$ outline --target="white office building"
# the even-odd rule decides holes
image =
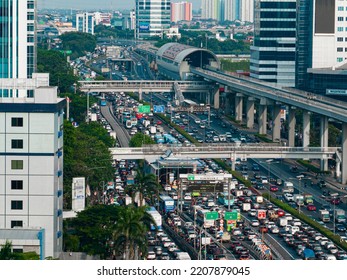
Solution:
[[[254,20],[254,0],[241,0],[240,5],[240,20],[243,22],[253,22]]]
[[[76,30],[79,32],[87,33],[92,34],[94,35],[95,19],[95,17],[93,13],[90,13],[86,12],[84,13],[80,13],[76,14]]]
[[[0,1],[1,20],[0,47],[0,108],[0,247],[8,240],[12,242],[13,248],[18,251],[36,251],[41,258],[50,257],[58,258],[62,251],[62,237],[63,179],[62,175],[63,165],[63,110],[66,100],[57,98],[57,88],[49,86],[49,74],[36,74],[35,29],[35,1],[22,1]]]
[[[162,36],[169,31],[170,25],[170,11],[171,5],[170,0],[149,0],[145,1],[141,0],[135,0],[136,9],[135,7],[136,21],[135,38],[140,39],[148,38],[154,36],[164,37]]]

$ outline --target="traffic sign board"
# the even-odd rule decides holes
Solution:
[[[225,212],[225,214],[224,219],[228,221],[229,220],[237,220],[238,216],[238,212],[234,211],[236,212]]]
[[[138,107],[138,112],[141,113],[150,113],[150,105],[142,105]]]
[[[164,113],[165,111],[165,106],[163,105],[154,105],[153,108],[153,112],[156,113]]]
[[[266,210],[258,210],[257,215],[258,219],[265,219],[266,217]]]
[[[187,180],[194,181],[195,180],[195,176],[193,175],[188,175],[187,178]]]
[[[206,212],[205,215],[205,219],[208,220],[217,220],[218,218],[218,212],[213,211],[211,212]]]

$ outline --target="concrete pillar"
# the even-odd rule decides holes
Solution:
[[[224,95],[224,110],[226,115],[230,115],[232,110],[231,109],[231,103],[232,93],[230,92],[225,92]]]
[[[342,126],[342,164],[342,168],[341,180],[342,184],[346,184],[347,178],[347,123],[343,123]]]
[[[281,139],[281,105],[279,104],[275,104],[273,108],[273,117],[272,134],[272,138],[273,142],[277,141]]]
[[[219,109],[220,107],[220,93],[218,88],[214,94],[214,109]]]
[[[259,134],[267,134],[267,126],[266,128],[267,120],[267,105],[265,105],[259,104],[259,110],[258,108],[259,114],[259,118],[258,122],[259,130]]]
[[[324,147],[328,147],[328,117],[326,116],[321,116],[320,121],[320,144],[322,148]],[[321,170],[324,171],[328,171],[328,159],[324,159],[320,161]]]
[[[248,128],[252,129],[254,125],[254,98],[250,97],[248,97],[246,106],[247,120],[247,128]]]
[[[236,121],[238,121],[242,122],[243,106],[243,95],[241,94],[236,94],[235,101],[235,117]]]
[[[291,107],[289,110],[288,128],[288,146],[291,147],[295,147],[295,128],[296,124],[295,109],[296,109],[295,107]]]
[[[310,116],[311,116],[310,112],[307,111],[303,111],[303,146],[304,148],[309,146],[310,142]]]
[[[138,92],[139,96],[139,101],[142,101],[143,100],[142,93],[142,88],[139,88],[139,94]]]

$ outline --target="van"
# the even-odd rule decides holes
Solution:
[[[294,191],[294,186],[292,182],[286,181],[284,182],[283,193],[293,193]]]
[[[327,254],[325,257],[325,260],[336,260],[336,256],[331,254]]]

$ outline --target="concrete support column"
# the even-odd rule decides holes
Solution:
[[[310,116],[311,116],[310,112],[307,111],[303,111],[303,146],[304,148],[309,146],[310,142]]]
[[[214,109],[219,109],[220,107],[220,93],[218,88],[214,94]]]
[[[230,115],[232,110],[231,109],[231,103],[232,93],[230,92],[225,92],[224,95],[224,100],[223,98],[224,102],[224,110],[226,115]]]
[[[289,110],[288,130],[288,146],[291,147],[295,147],[295,128],[296,124],[295,109],[296,109],[295,107],[291,107]]]
[[[143,100],[142,93],[142,88],[140,88],[139,91],[138,95],[139,93],[139,101],[142,101]]]
[[[342,168],[341,180],[342,184],[346,184],[347,178],[347,123],[343,123],[342,126],[342,164]]]
[[[267,126],[266,128],[267,120],[267,105],[265,105],[259,104],[259,110],[258,108],[259,114],[259,118],[258,122],[259,130],[259,134],[267,134]]]
[[[272,134],[272,138],[273,142],[274,142],[281,139],[281,105],[277,104],[275,104],[273,108],[273,117]]]
[[[247,128],[248,128],[252,129],[254,125],[254,98],[250,97],[247,100],[246,108],[247,118]]]
[[[321,116],[320,121],[320,143],[321,147],[328,147],[328,117],[326,116]],[[321,170],[324,171],[328,171],[328,159],[324,159],[320,161]]]
[[[243,95],[241,94],[236,94],[235,101],[235,119],[238,121],[242,122],[243,106]]]

